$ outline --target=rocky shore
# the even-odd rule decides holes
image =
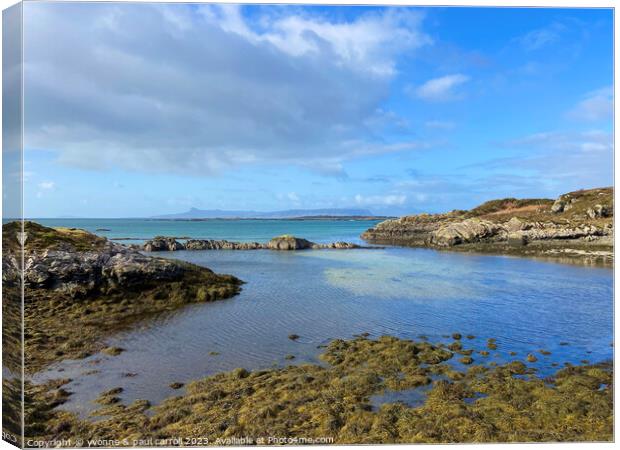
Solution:
[[[56,440],[82,439],[82,446],[89,440],[118,441],[120,446],[162,445],[171,446],[215,445],[247,439],[246,444],[275,444],[260,439],[273,436],[291,443],[298,439],[331,439],[324,443],[347,444],[508,442],[607,441],[613,440],[613,367],[611,362],[576,366],[568,364],[546,379],[538,377],[532,363],[536,358],[533,353],[520,355],[498,346],[494,339],[488,339],[486,347],[476,348],[459,333],[454,333],[450,344],[406,340],[388,336],[372,339],[362,336],[349,340],[332,340],[320,357],[324,364],[306,364],[252,371],[240,368],[189,383],[183,392],[154,407],[145,399],[124,404],[120,398],[123,386],[104,392],[95,402],[101,406],[88,420],[81,420],[71,413],[53,408],[68,398],[61,379],[46,386],[27,385],[27,435]],[[420,392],[413,404],[383,400],[385,394]],[[498,364],[493,360],[499,351],[511,356],[509,362]],[[168,440],[180,437],[187,440],[172,445]],[[550,352],[537,351],[540,356]]]
[[[258,250],[263,249],[272,250],[287,251],[313,249],[350,249],[363,248],[356,244],[345,242],[334,242],[326,244],[320,244],[309,241],[305,239],[289,235],[284,235],[272,238],[268,243],[250,242],[235,242],[224,240],[214,240],[188,239],[184,242],[180,242],[177,238],[158,236],[148,241],[142,246],[136,247],[148,252],[163,251],[194,250]],[[374,247],[363,247],[364,248],[376,248]]]
[[[27,372],[33,372],[52,362],[63,359],[85,357],[103,347],[102,338],[149,315],[177,308],[188,303],[210,301],[232,297],[240,291],[241,280],[229,275],[219,275],[206,268],[179,261],[148,256],[140,252],[79,229],[48,228],[33,222],[25,222],[24,266],[25,364]],[[14,222],[3,225],[3,287],[5,292],[20,289],[20,223]]]
[[[441,214],[423,214],[403,217],[382,222],[363,233],[361,237],[370,243],[469,251],[499,253],[529,256],[558,257],[568,257],[593,260],[605,263],[613,262],[613,188],[600,188],[573,192],[562,195],[557,200],[543,199],[516,199],[512,198],[489,201],[469,211],[457,210]]]

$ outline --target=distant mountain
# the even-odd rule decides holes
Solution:
[[[207,210],[201,210],[196,208],[192,208],[188,211],[182,213],[161,215],[152,217],[159,219],[213,219],[217,218],[228,219],[234,218],[247,219],[255,218],[258,219],[276,219],[306,217],[327,216],[338,217],[359,216],[366,217],[373,216],[372,212],[366,209],[348,209],[344,208],[320,209],[299,209],[269,212],[247,211]]]

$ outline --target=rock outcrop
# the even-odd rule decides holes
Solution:
[[[189,239],[184,243],[180,242],[174,238],[158,236],[148,241],[140,248],[147,252],[188,250],[259,250],[264,249],[282,251],[288,251],[312,249],[353,249],[362,247],[356,244],[345,242],[334,242],[325,244],[315,243],[302,238],[298,238],[290,235],[284,235],[272,238],[268,243],[250,242],[237,242],[225,240]],[[377,248],[375,247],[363,247],[366,248]]]
[[[79,229],[48,228],[33,222],[26,222],[24,226],[25,243],[23,252],[24,312],[27,334],[24,342],[26,357],[26,369],[30,372],[58,359],[86,357],[101,346],[101,339],[110,332],[151,315],[178,308],[189,303],[210,301],[232,297],[240,291],[241,280],[229,275],[219,275],[206,268],[175,260],[153,257]],[[21,295],[7,295],[20,290],[21,223],[14,222],[3,225],[3,283],[5,307],[8,298],[16,298],[21,304]],[[175,247],[171,241],[165,245]]]
[[[495,252],[504,253],[527,254],[535,256],[559,253],[573,253],[581,256],[590,254],[609,259],[613,258],[613,188],[601,188],[573,192],[562,195],[555,201],[544,199],[519,200],[514,198],[489,201],[469,211],[454,211],[442,214],[423,214],[384,221],[363,233],[361,237],[371,243]]]
[[[466,243],[479,242],[485,239],[491,238],[497,234],[500,228],[497,224],[486,220],[474,219],[467,219],[461,222],[452,222],[441,226],[437,229],[432,231],[429,236],[427,242],[432,245],[447,247]]]

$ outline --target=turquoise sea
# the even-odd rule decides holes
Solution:
[[[94,355],[84,360],[62,362],[35,376],[35,381],[61,377],[73,379],[67,388],[74,393],[64,407],[86,415],[97,406],[91,402],[104,390],[123,386],[122,400],[128,402],[140,398],[156,403],[179,392],[168,387],[173,382],[184,382],[238,367],[252,369],[291,364],[284,356],[295,355],[293,363],[318,362],[319,346],[335,338],[348,338],[367,331],[373,338],[385,334],[414,339],[424,334],[432,342],[450,342],[450,333],[475,334],[475,340],[462,342],[483,348],[488,338],[497,338],[498,349],[487,358],[474,355],[476,362],[523,360],[528,353],[536,353],[539,361],[533,364],[542,377],[558,369],[551,364],[597,362],[613,357],[613,273],[611,268],[573,265],[521,258],[394,247],[380,249],[312,250],[293,252],[255,251],[184,251],[157,254],[164,257],[186,260],[245,280],[242,293],[234,298],[207,304],[193,305],[145,322],[136,328],[108,338],[109,344],[127,349],[119,356]],[[52,219],[39,221],[45,225],[79,227],[110,237],[140,239],[161,235],[263,242],[284,232],[319,242],[341,240],[360,242],[359,234],[376,222],[368,221],[225,220],[197,222],[142,220]],[[297,342],[287,339],[292,332],[301,336]],[[542,349],[552,352],[546,356],[537,352]]]
[[[250,219],[244,220],[217,219],[204,221],[186,221],[146,219],[31,219],[46,226],[63,227],[74,227],[81,228],[111,239],[124,239],[129,238],[135,242],[153,237],[157,235],[206,239],[222,239],[247,242],[251,241],[265,242],[273,237],[284,234],[291,234],[317,242],[329,242],[341,240],[360,243],[359,235],[368,228],[377,224],[380,220],[254,220]]]

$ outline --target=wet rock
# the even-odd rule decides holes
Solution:
[[[468,356],[464,356],[464,357],[459,359],[459,362],[466,365],[472,364],[474,360],[473,359],[472,357]]]

